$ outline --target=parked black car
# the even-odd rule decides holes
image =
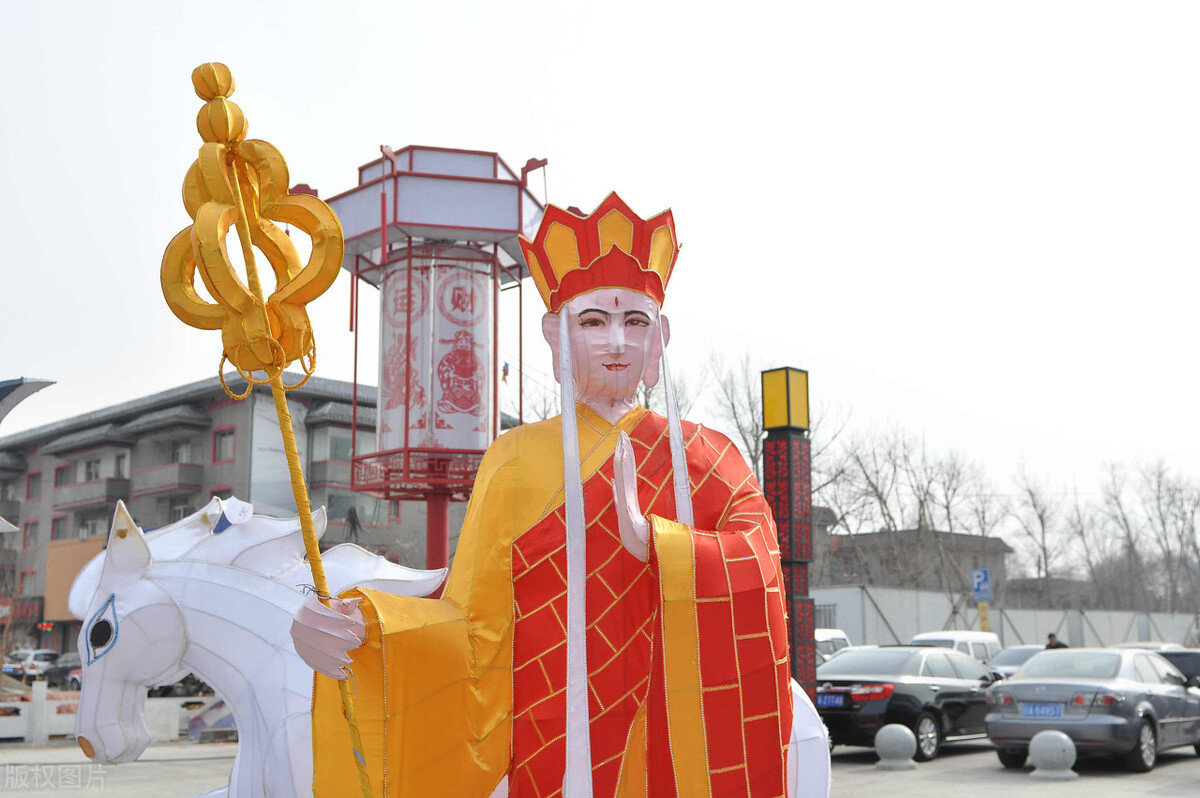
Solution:
[[[47,669],[45,676],[49,688],[56,689],[67,689],[78,690],[80,685],[79,673],[72,675],[72,671],[78,671],[82,668],[79,652],[67,652],[59,655],[52,666]]]
[[[184,678],[172,684],[154,686],[148,689],[148,697],[159,697],[213,695],[213,689],[193,673],[188,673]]]
[[[936,757],[943,743],[980,739],[986,737],[985,718],[987,711],[986,690],[999,676],[972,657],[944,648],[896,646],[843,651],[817,668],[817,709],[829,730],[832,745],[872,746],[878,730],[886,724],[900,723],[912,729],[917,738],[916,760],[926,761]]]
[[[1192,744],[1200,751],[1200,677],[1187,678],[1157,652],[1143,650],[1113,649],[1061,649],[1044,651],[1031,657],[1011,679],[992,687],[988,696],[991,710],[986,719],[988,734],[1004,767],[1016,768],[1024,766],[1031,737],[1048,728],[1068,734],[1080,755],[1123,755],[1127,768],[1138,773],[1152,770],[1160,750]]]

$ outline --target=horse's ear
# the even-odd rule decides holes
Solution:
[[[105,576],[116,571],[139,573],[150,563],[151,554],[142,531],[134,522],[123,501],[118,501],[108,542],[104,570]]]
[[[317,539],[320,540],[325,533],[327,526],[327,514],[325,506],[321,505],[312,515]]]

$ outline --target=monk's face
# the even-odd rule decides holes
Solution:
[[[640,382],[654,385],[658,379],[658,359],[661,353],[658,311],[652,300],[640,293],[624,288],[606,288],[593,291],[571,300],[566,306],[577,399],[583,401],[594,399],[633,399]],[[560,374],[557,315],[547,314],[542,326],[554,351],[556,377]]]

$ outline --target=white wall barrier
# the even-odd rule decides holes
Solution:
[[[78,692],[48,692],[45,682],[35,682],[31,693],[19,694],[8,693],[0,697],[0,740],[21,740],[43,746],[49,738],[74,736]],[[181,734],[186,736],[199,718],[210,712],[221,699],[211,696],[190,698],[178,697],[147,698],[145,708],[145,718],[152,742],[169,742],[181,740]]]
[[[943,592],[861,586],[811,588],[814,604],[835,607],[832,617],[855,645],[881,645],[906,644],[916,633],[946,629],[979,629],[978,614],[968,595],[953,595]],[[989,613],[991,629],[999,635],[1004,646],[1044,643],[1048,633],[1053,632],[1071,646],[1105,646],[1128,642],[1157,641],[1194,645],[1200,644],[1200,615],[1117,611],[1058,609],[1007,609],[993,605]]]

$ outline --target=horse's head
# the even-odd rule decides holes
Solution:
[[[183,615],[173,598],[147,574],[153,559],[146,539],[122,503],[118,504],[107,547],[92,566],[82,571],[71,591],[72,611],[84,620],[77,645],[84,668],[76,725],[77,741],[85,754],[96,761],[112,763],[136,760],[150,740],[143,713],[148,686],[173,681],[180,675],[186,639]]]

